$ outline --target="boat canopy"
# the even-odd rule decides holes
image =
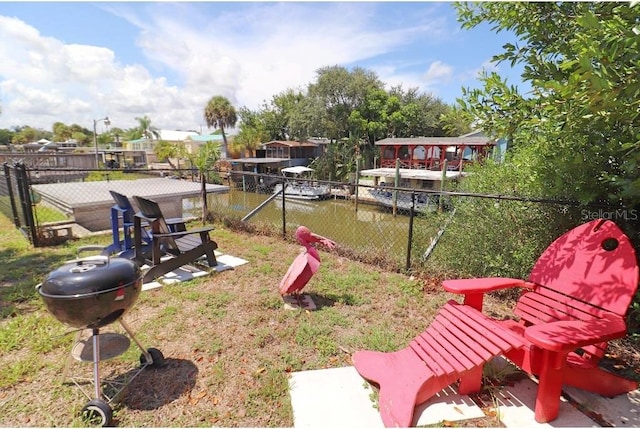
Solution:
[[[292,167],[288,167],[281,169],[281,173],[286,173],[299,174],[307,172],[312,172],[315,170],[313,169],[308,167],[302,166],[296,166]]]
[[[361,177],[364,176],[385,177],[394,178],[398,174],[400,178],[433,181],[440,181],[442,178],[442,171],[419,169],[398,169],[397,172],[395,168],[376,168],[378,169],[362,170],[360,172]],[[466,175],[466,173],[461,173],[457,171],[446,171],[446,179],[454,179]]]

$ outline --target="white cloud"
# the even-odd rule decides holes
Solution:
[[[94,118],[109,116],[113,127],[128,128],[135,125],[135,117],[148,115],[157,127],[167,129],[197,129],[204,125],[203,110],[209,98],[215,95],[227,96],[236,107],[246,106],[255,109],[264,101],[289,88],[301,88],[314,80],[316,69],[327,65],[352,64],[378,57],[418,38],[441,34],[442,22],[434,19],[411,25],[396,22],[387,26],[371,25],[377,3],[239,3],[229,10],[213,2],[209,4],[193,3],[142,3],[134,7],[126,3],[107,3],[101,8],[138,29],[136,39],[129,42],[141,50],[143,55],[137,63],[121,64],[118,59],[123,56],[107,47],[73,44],[41,35],[38,30],[18,19],[0,16],[0,40],[7,41],[0,44],[0,128],[26,124],[47,129],[55,122],[77,123],[90,129]],[[397,68],[382,68],[381,79],[393,85],[402,83],[404,87],[432,85],[450,78],[452,67],[435,60],[423,76],[399,73]]]
[[[460,73],[460,79],[465,81],[469,81],[474,80],[480,77],[483,72],[488,73],[495,72],[499,71],[497,64],[490,59],[486,59],[479,67],[467,70]]]
[[[447,83],[452,79],[453,75],[453,67],[438,60],[431,63],[424,76],[424,80],[427,86],[431,87],[436,85],[439,83]]]
[[[316,70],[322,66],[355,62],[381,54],[406,41],[417,32],[426,29],[410,28],[399,30],[382,30],[370,26],[368,8],[362,5],[341,4],[308,5],[304,4],[261,4],[253,8],[224,13],[208,22],[205,27],[181,25],[161,17],[142,24],[140,43],[149,59],[160,62],[165,67],[174,68],[184,76],[184,91],[205,92],[209,97],[219,93],[226,96],[235,104],[256,108],[263,101],[288,88],[303,86],[314,80]],[[178,33],[181,37],[169,37]]]

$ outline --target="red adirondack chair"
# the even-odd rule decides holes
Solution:
[[[608,372],[598,366],[609,341],[626,335],[625,315],[638,286],[638,267],[635,252],[628,238],[612,221],[597,219],[579,226],[561,236],[548,247],[535,264],[527,281],[505,278],[460,279],[443,281],[444,290],[464,295],[464,304],[451,300],[439,312],[430,326],[404,349],[391,353],[359,350],[352,358],[355,367],[364,378],[379,385],[379,409],[385,426],[411,426],[415,406],[427,400],[442,389],[459,380],[458,393],[466,394],[478,391],[481,387],[483,365],[497,355],[504,355],[523,370],[538,377],[539,383],[535,409],[535,420],[541,423],[552,421],[558,416],[562,384],[570,385],[607,396],[614,396],[637,389],[639,384]],[[520,287],[524,289],[513,312],[520,320],[493,320],[481,312],[484,293],[511,287]]]

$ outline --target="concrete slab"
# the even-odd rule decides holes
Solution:
[[[154,200],[159,204],[163,213],[166,218],[183,217],[183,208],[193,209],[195,202],[188,200],[200,198],[200,183],[183,180],[173,180],[165,178],[150,178],[146,179],[58,183],[33,185],[34,190],[40,194],[43,203],[54,207],[73,218],[75,222],[90,231],[99,231],[111,229],[110,210],[114,203],[109,191],[113,190],[130,198],[135,195]],[[206,191],[209,194],[229,192],[229,187],[224,185],[206,184]]]
[[[218,272],[224,271],[230,269],[246,264],[248,261],[241,258],[232,256],[233,255],[222,254],[218,255],[216,252],[216,260],[218,263],[215,269]]]
[[[416,407],[414,414],[414,420],[412,424],[416,426],[434,425],[444,421],[453,422],[485,417],[484,412],[466,395],[460,395],[454,387],[449,386],[424,403]]]
[[[298,372],[292,374],[289,382],[291,399],[294,416],[294,428],[354,427],[383,428],[384,426],[373,398],[373,389],[363,380],[354,367],[346,367]],[[484,417],[483,411],[466,396],[458,395],[454,388],[447,388],[422,405],[416,408],[414,425],[425,425],[436,424],[443,421],[459,421],[473,418]]]
[[[612,398],[608,398],[576,388],[567,386],[563,387],[563,397],[561,401],[559,418],[553,422],[546,424],[536,423],[534,417],[535,400],[537,393],[537,382],[533,379],[525,379],[510,387],[503,387],[498,396],[500,419],[508,427],[528,426],[537,427],[600,427],[600,425],[616,427],[640,427],[640,390],[636,390],[629,393]],[[491,362],[498,367],[508,366],[516,370],[515,366],[502,357],[498,357]]]
[[[375,403],[373,388],[364,381],[353,366],[291,373],[289,384],[295,428],[358,427],[384,428]],[[595,421],[565,398],[561,398],[559,418],[552,422],[541,424],[536,422],[534,416],[537,383],[528,377],[509,386],[504,386],[495,392],[498,417],[506,427],[549,428],[574,427],[600,427],[599,422],[606,426],[621,427],[640,427],[640,389],[611,399],[573,388],[564,388],[565,396],[583,406],[587,413],[598,416]],[[467,395],[458,395],[454,387],[448,387],[417,408],[412,426],[436,425],[444,421],[452,422],[484,417],[484,412]],[[512,365],[502,358],[495,359],[496,365]]]
[[[384,428],[378,412],[370,398],[373,392],[353,367],[327,369],[297,372],[290,375],[289,384],[295,428],[363,427],[372,428]]]
[[[620,395],[613,398],[609,398],[572,387],[564,388],[564,394],[584,408],[586,412],[593,413],[601,420],[612,427],[640,427],[640,390],[635,390],[626,394]]]
[[[144,291],[154,289],[169,284],[178,283],[204,276],[209,275],[211,271],[202,269],[192,265],[185,265],[177,269],[162,276],[154,281],[143,284],[142,289]],[[224,254],[216,250],[214,253],[216,257],[217,264],[213,271],[220,272],[228,270],[247,263],[249,261],[230,255]],[[161,257],[161,261],[173,257],[169,255]],[[142,269],[148,268],[148,265],[143,265]]]
[[[506,385],[496,390],[495,395],[498,407],[497,412],[502,423],[508,427],[539,427],[543,428],[560,427],[600,427],[598,425],[564,398],[561,398],[560,410],[558,419],[550,423],[542,424],[536,422],[534,417],[535,411],[535,404],[538,386],[535,380],[529,377],[516,382],[513,386]],[[527,376],[512,363],[503,357],[495,357],[489,364],[495,374],[507,374],[519,372]]]
[[[552,422],[542,424],[536,422],[534,417],[535,403],[537,392],[537,383],[530,379],[527,379],[516,382],[513,386],[507,386],[503,387],[495,394],[498,404],[498,408],[497,412],[502,423],[507,427],[548,428],[573,427],[601,427],[591,419],[582,413],[565,399],[561,398],[559,417]]]

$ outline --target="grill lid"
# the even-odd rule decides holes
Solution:
[[[41,294],[47,296],[69,297],[101,293],[133,283],[140,279],[141,271],[136,263],[124,258],[111,258],[104,256],[98,256],[76,260],[65,264],[48,274],[47,278],[43,281],[39,289]]]

